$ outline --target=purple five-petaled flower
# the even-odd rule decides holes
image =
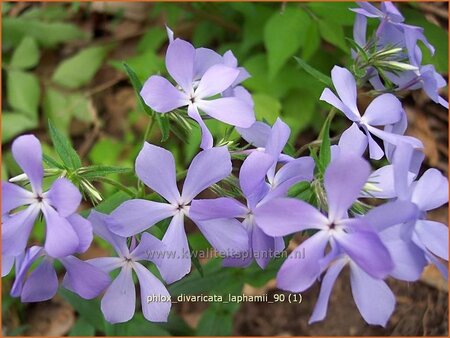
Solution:
[[[389,126],[401,121],[403,109],[399,100],[393,94],[383,94],[377,97],[371,102],[362,117],[357,106],[357,88],[355,80],[352,74],[346,69],[335,65],[331,72],[332,80],[338,96],[335,95],[329,88],[325,88],[320,98],[341,111],[354,123],[347,131],[351,133],[350,138],[356,140],[361,140],[363,145],[368,144],[369,150],[370,158],[375,159],[382,159],[384,152],[371,135],[373,135],[394,146],[402,142],[410,143],[414,148],[423,148],[423,144],[418,139],[411,137],[392,133],[376,128],[376,126]],[[365,134],[366,138],[360,137]],[[362,145],[356,145],[357,148]]]
[[[156,277],[143,265],[138,261],[151,261],[160,269],[163,264],[163,258],[165,247],[162,242],[148,233],[143,233],[141,240],[136,246],[133,240],[130,249],[127,243],[127,238],[114,234],[107,228],[106,221],[108,216],[92,210],[89,217],[94,229],[95,234],[112,245],[119,257],[103,257],[91,259],[86,262],[107,273],[120,268],[120,272],[107,289],[101,300],[101,309],[107,321],[114,323],[119,323],[129,321],[135,313],[136,299],[136,292],[132,272],[136,273],[140,285],[141,303],[143,315],[147,320],[155,322],[166,322],[171,308],[170,295],[163,283]]]
[[[247,230],[249,239],[249,252],[240,257],[224,259],[224,265],[237,266],[245,266],[251,263],[254,258],[260,267],[265,268],[272,257],[284,249],[285,245],[282,236],[269,236],[259,229],[260,216],[258,216],[258,209],[271,199],[286,195],[291,186],[301,181],[309,181],[313,178],[314,161],[309,157],[294,158],[276,172],[276,165],[280,158],[281,153],[288,139],[290,131],[287,125],[278,119],[272,128],[264,151],[253,151],[245,160],[240,170],[239,182],[243,195],[246,199],[246,205],[234,199],[225,197],[213,199],[193,200],[190,212],[191,218],[195,221],[208,221],[213,222],[219,219],[225,219],[229,222],[234,223],[236,218],[240,219]]]
[[[30,134],[17,138],[12,145],[12,152],[13,156],[30,181],[31,192],[17,185],[7,182],[2,182],[2,255],[9,257],[14,257],[23,253],[36,219],[42,211],[46,224],[45,250],[48,255],[54,257],[63,257],[80,251],[81,247],[92,241],[92,228],[88,222],[83,221],[82,217],[75,213],[81,201],[81,194],[71,182],[64,178],[56,179],[48,191],[44,192],[42,187],[44,174],[42,162],[42,149],[39,140]],[[21,206],[27,206],[23,211],[14,211]]]
[[[369,220],[364,217],[349,218],[349,210],[360,194],[370,174],[370,168],[367,162],[356,154],[342,152],[331,161],[324,174],[324,185],[326,193],[328,208],[327,216],[305,202],[290,198],[279,198],[270,200],[259,209],[254,217],[261,217],[260,228],[270,236],[282,236],[314,228],[315,233],[296,248],[282,265],[277,276],[277,285],[282,289],[294,292],[304,291],[314,283],[323,271],[329,268],[322,284],[322,291],[310,321],[316,321],[324,318],[331,289],[338,274],[346,264],[350,263],[352,291],[357,306],[365,320],[370,323],[384,325],[393,309],[394,297],[382,280],[393,270],[394,264],[386,247],[382,242]],[[387,226],[408,220],[415,215],[416,210],[411,203],[402,202],[401,204],[391,205],[385,208],[390,211],[383,221]],[[372,304],[367,302],[371,298],[372,292],[379,297],[381,306],[386,304],[389,314],[374,312]],[[403,212],[397,212],[400,206]],[[305,252],[304,258],[301,253]]]
[[[187,106],[188,115],[198,123],[202,131],[201,149],[207,149],[213,147],[213,138],[199,112],[203,112],[211,117],[231,125],[245,128],[251,126],[255,121],[253,107],[246,101],[235,96],[214,98],[218,94],[223,93],[234,84],[241,72],[237,67],[231,67],[224,64],[217,63],[204,70],[204,63],[199,62],[198,51],[189,43],[178,38],[169,44],[166,56],[166,66],[169,73],[177,83],[177,87],[173,85],[166,79],[160,76],[151,76],[145,83],[140,93],[146,104],[158,113],[166,113],[178,108]],[[198,73],[202,74],[201,78],[197,79]],[[205,54],[208,58],[210,54]]]
[[[175,162],[172,153],[160,147],[146,143],[136,159],[136,173],[142,182],[163,197],[169,203],[163,203],[140,199],[136,199],[125,202],[112,212],[107,222],[111,231],[119,235],[127,237],[140,233],[160,221],[171,217],[171,221],[162,241],[174,255],[166,257],[168,264],[162,266],[160,270],[163,277],[167,282],[171,283],[181,278],[191,270],[191,260],[189,247],[184,226],[184,217],[190,217],[190,203],[199,193],[230,175],[232,170],[231,157],[226,147],[217,147],[203,150],[193,159],[187,172],[181,195],[177,187]],[[195,221],[196,225],[213,247],[224,255],[228,253],[235,254],[246,251],[248,246],[246,232],[239,222],[225,222],[221,219],[213,221]]]
[[[55,259],[47,254],[44,248],[37,246],[32,246],[22,254],[16,257],[16,275],[11,290],[12,297],[20,297],[22,302],[39,302],[48,300],[54,297],[57,291],[59,283],[56,271],[53,264]],[[85,299],[91,299],[96,297],[110,284],[110,278],[106,273],[94,266],[71,255],[57,259],[64,267],[66,271],[62,284],[64,288],[74,292]],[[27,273],[33,265],[37,265],[33,270],[27,277]],[[81,252],[86,251],[89,246],[89,243],[82,248]]]

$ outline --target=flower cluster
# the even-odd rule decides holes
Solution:
[[[166,67],[175,84],[161,76],[150,76],[140,93],[145,103],[158,114],[185,114],[198,123],[202,132],[201,149],[191,162],[182,183],[178,182],[174,155],[164,148],[145,142],[135,161],[135,176],[154,193],[125,201],[108,215],[92,209],[87,219],[77,213],[82,197],[76,187],[66,178],[57,178],[44,193],[41,144],[33,135],[17,137],[12,146],[13,156],[26,175],[32,191],[10,182],[2,182],[2,276],[7,275],[15,264],[16,275],[11,294],[25,302],[43,301],[54,297],[59,283],[52,262],[59,261],[66,271],[61,285],[88,300],[102,294],[101,311],[110,323],[126,322],[134,316],[136,304],[135,273],[140,286],[142,312],[147,320],[157,322],[167,321],[171,306],[170,302],[147,302],[147,295],[157,295],[170,300],[165,284],[150,272],[149,263],[154,264],[166,284],[180,280],[191,271],[190,250],[184,222],[189,218],[215,250],[229,253],[223,260],[223,267],[246,267],[254,262],[264,270],[271,259],[267,252],[277,253],[285,250],[286,237],[300,232],[309,236],[286,258],[277,275],[277,284],[280,289],[301,293],[321,279],[321,291],[309,322],[324,320],[333,285],[341,271],[348,265],[353,298],[362,316],[369,324],[385,325],[395,308],[395,297],[384,280],[389,277],[404,281],[416,281],[427,264],[434,264],[447,279],[448,243],[448,226],[427,219],[427,212],[448,202],[448,179],[435,169],[429,169],[419,176],[423,159],[422,142],[414,137],[404,135],[407,125],[406,115],[395,93],[383,93],[374,98],[362,115],[357,103],[358,95],[356,76],[347,69],[335,65],[331,73],[334,89],[325,88],[320,98],[351,121],[351,126],[343,132],[337,144],[326,147],[322,133],[320,155],[312,148],[310,156],[294,157],[284,152],[290,136],[290,127],[279,118],[272,126],[255,119],[251,95],[239,84],[250,76],[238,63],[231,51],[222,55],[205,48],[195,48],[189,43],[174,36],[169,29],[169,44],[166,56]],[[372,42],[377,51],[389,51],[391,65],[406,56],[414,69],[399,73],[386,71],[382,74],[400,89],[423,88],[434,101],[445,104],[436,91],[442,84],[440,76],[428,66],[420,66],[419,40],[432,49],[420,28],[404,24],[402,16],[391,3],[382,3],[381,10],[367,3],[359,3],[355,28],[356,42],[364,49],[367,45],[365,34],[366,18],[377,18],[381,21]],[[206,116],[234,126],[249,145],[236,150],[215,143],[204,121]],[[115,252],[114,257],[101,257],[83,261],[74,256],[89,249],[94,234],[111,245]],[[41,213],[46,226],[45,246],[27,246],[33,225]],[[201,192],[222,185],[225,191],[230,184],[240,194],[236,198],[226,195],[205,199]],[[365,74],[378,90],[383,86],[378,68],[371,64]],[[150,234],[148,230],[164,220],[169,224],[161,240]],[[388,164],[374,171],[369,160],[386,158]],[[300,185],[310,190],[309,197],[291,192]],[[233,169],[233,156],[244,161]],[[109,272],[118,269],[120,273],[112,280]],[[233,180],[233,170],[239,168],[238,177]]]
[[[390,87],[396,91],[405,90],[413,90],[422,88],[431,100],[442,105],[448,109],[448,103],[439,93],[439,89],[447,85],[446,81],[435,69],[433,65],[422,65],[422,51],[418,43],[423,43],[430,53],[434,55],[435,49],[425,37],[423,28],[404,23],[405,18],[391,2],[382,2],[380,9],[366,2],[357,2],[359,8],[351,9],[357,13],[354,28],[354,39],[361,49],[360,51],[362,55],[355,53],[358,66],[363,68],[364,76],[376,90],[383,91]],[[371,38],[367,40],[367,19],[377,19],[379,24]],[[372,62],[366,62],[368,54],[372,57]]]

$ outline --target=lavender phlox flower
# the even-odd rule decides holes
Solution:
[[[54,266],[53,266],[55,259],[47,254],[44,248],[37,246],[33,246],[24,251],[26,252],[16,258],[16,273],[15,280],[11,289],[11,296],[16,297],[20,297],[22,302],[38,302],[48,300],[54,297],[57,291],[59,283]],[[99,295],[110,283],[110,278],[106,273],[94,266],[73,256],[70,255],[65,257],[57,259],[64,267],[66,272],[62,285],[63,287],[76,293],[81,297],[87,299],[92,299]],[[33,263],[37,265],[27,277],[27,273],[30,269]]]
[[[159,240],[148,233],[143,233],[140,241],[136,246],[136,242],[129,247],[127,243],[127,238],[116,235],[109,230],[106,223],[109,216],[92,210],[89,219],[93,225],[95,234],[112,245],[118,257],[103,257],[91,259],[86,261],[107,273],[120,268],[120,272],[107,289],[101,300],[101,309],[107,321],[114,323],[119,323],[129,321],[135,313],[136,301],[136,292],[132,272],[134,271],[139,281],[142,311],[145,318],[153,322],[166,322],[171,308],[170,295],[163,283],[139,262],[146,261],[153,262],[160,271],[164,263],[164,254],[167,250],[166,246]],[[164,301],[148,302],[148,297],[155,296]]]
[[[81,216],[75,214],[81,200],[81,195],[77,188],[67,179],[61,178],[55,180],[48,191],[43,192],[42,185],[44,173],[42,162],[42,150],[39,140],[32,135],[25,135],[17,138],[12,145],[12,152],[13,156],[30,181],[31,191],[11,183],[2,181],[2,254],[8,256],[16,256],[23,253],[37,216],[42,212],[46,223],[46,230],[45,249],[48,255],[55,257],[63,257],[79,251],[79,247],[92,241],[92,231],[89,222],[78,221]],[[26,205],[26,209],[16,212],[15,209]]]
[[[171,251],[177,252],[174,257],[167,257],[168,264],[162,267],[160,271],[164,278],[169,284],[181,278],[189,272],[191,268],[190,252],[184,226],[184,217],[190,217],[190,203],[199,193],[230,175],[232,170],[231,157],[226,147],[217,147],[204,150],[195,156],[188,169],[181,195],[176,184],[176,171],[173,155],[165,149],[146,143],[136,159],[136,173],[140,180],[157,193],[166,199],[168,203],[163,203],[139,199],[127,201],[112,212],[108,222],[109,229],[119,235],[126,237],[140,233],[160,221],[171,217],[170,224],[162,240]],[[245,230],[239,222],[225,222],[221,219],[213,222],[194,221],[205,237],[214,248],[222,253],[232,252],[239,253],[247,250],[247,235]]]
[[[191,218],[197,221],[213,221],[226,218],[228,222],[234,222],[237,218],[242,220],[242,224],[246,227],[249,238],[249,251],[245,257],[232,258],[224,260],[224,265],[237,266],[245,266],[251,263],[254,258],[260,267],[265,268],[271,258],[270,255],[283,250],[285,246],[282,236],[269,236],[262,231],[259,226],[261,218],[258,214],[258,209],[271,199],[281,196],[285,196],[290,186],[301,181],[311,181],[313,176],[314,162],[310,157],[299,158],[288,163],[273,174],[271,183],[267,182],[266,178],[276,163],[282,148],[283,136],[280,143],[273,142],[268,146],[269,152],[252,152],[245,160],[240,170],[239,181],[243,195],[246,199],[246,205],[232,198],[223,197],[214,199],[198,200],[193,200],[190,212]],[[269,153],[276,154],[275,158]]]
[[[290,127],[279,118],[277,119],[272,127],[265,123],[257,120],[250,128],[236,128],[241,137],[250,144],[256,147],[256,149],[250,149],[244,150],[240,153],[249,154],[254,151],[258,151],[267,152],[266,149],[269,144],[269,149],[275,158],[278,154],[278,162],[285,163],[293,160],[293,157],[281,152],[287,143],[290,133]],[[274,143],[278,144],[275,150],[270,147],[274,148]]]
[[[323,283],[324,294],[319,300],[315,311],[320,313],[313,315],[311,321],[323,319],[331,288],[338,274],[345,264],[350,263],[352,270],[352,288],[355,301],[364,319],[370,323],[385,325],[384,311],[374,312],[372,304],[368,300],[372,293],[380,295],[380,301],[387,300],[378,307],[385,306],[387,312],[392,306],[392,295],[382,280],[393,270],[394,264],[387,249],[372,226],[369,220],[364,217],[349,219],[348,210],[357,199],[370,174],[370,168],[367,162],[355,153],[342,153],[331,161],[324,174],[324,184],[328,205],[328,214],[324,215],[306,202],[290,198],[279,198],[270,200],[255,212],[255,217],[261,217],[259,224],[262,230],[270,236],[282,236],[313,228],[317,232],[297,247],[286,260],[277,274],[277,284],[279,288],[294,292],[301,292],[310,287],[331,262],[336,262],[329,269]],[[411,219],[416,209],[408,202],[398,202],[387,207],[386,216],[383,220],[384,224],[391,225]],[[303,250],[308,253],[305,258],[300,254]],[[327,246],[331,249],[326,253]],[[400,206],[403,212],[398,212]],[[340,262],[339,257],[345,258]]]
[[[351,9],[358,13],[355,18],[354,33],[354,39],[363,49],[367,43],[366,38],[367,22],[367,18],[377,18],[381,21],[376,33],[376,46],[378,50],[392,46],[403,50],[393,55],[393,62],[407,58],[410,65],[416,69],[409,69],[396,73],[389,71],[385,72],[386,77],[396,85],[398,91],[407,89],[412,90],[423,88],[427,95],[435,102],[440,104],[448,109],[448,103],[443,97],[439,95],[439,89],[446,86],[446,81],[435,69],[433,65],[422,65],[422,52],[418,45],[418,41],[422,42],[433,56],[435,49],[425,37],[423,28],[403,23],[404,18],[391,2],[383,2],[381,6],[381,10],[368,3],[357,3],[361,8]],[[376,90],[384,90],[385,87],[376,71],[373,67],[368,67],[367,72],[369,80]],[[353,53],[354,58],[357,53]]]
[[[435,221],[427,220],[427,213],[431,210],[438,208],[448,202],[448,179],[437,170],[433,168],[426,170],[420,178],[413,182],[407,179],[411,166],[411,162],[413,158],[413,150],[409,144],[401,144],[395,151],[393,160],[394,170],[394,182],[396,195],[399,200],[406,201],[410,201],[416,205],[419,211],[419,217],[406,228],[406,238],[411,238],[417,246],[423,250],[427,259],[438,267],[442,273],[447,279],[448,271],[446,265],[440,262],[438,258],[448,261],[448,227],[444,224]]]
[[[383,94],[375,98],[368,106],[362,117],[357,106],[357,88],[355,80],[352,74],[346,69],[335,65],[331,73],[334,86],[338,95],[337,97],[329,88],[325,88],[320,99],[330,104],[344,113],[358,128],[353,127],[348,129],[350,138],[361,139],[361,134],[365,134],[368,140],[369,154],[372,159],[381,159],[385,153],[372,137],[374,135],[382,140],[395,146],[400,142],[408,142],[416,148],[423,148],[423,144],[419,140],[412,137],[390,133],[377,128],[374,126],[384,126],[397,123],[401,119],[403,109],[399,100],[393,94]]]
[[[189,43],[178,38],[169,44],[166,56],[166,66],[169,73],[179,86],[177,88],[166,79],[160,76],[151,76],[145,83],[140,93],[146,104],[158,113],[166,113],[178,108],[187,106],[188,115],[198,123],[202,131],[202,137],[201,148],[206,149],[213,147],[213,138],[200,114],[201,111],[213,118],[234,126],[244,127],[250,127],[255,120],[253,108],[245,101],[236,97],[227,97],[213,98],[218,94],[222,93],[234,83],[241,73],[239,69],[220,64],[204,67],[203,58],[210,60],[210,54],[206,52],[204,56],[200,56],[198,51]],[[202,74],[201,78],[197,81],[196,74]],[[196,69],[196,64],[200,65],[205,68]]]

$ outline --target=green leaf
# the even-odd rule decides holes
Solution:
[[[348,54],[349,52],[348,45],[347,47],[344,31],[342,26],[338,24],[331,21],[325,20],[319,20],[319,30],[321,35],[324,40],[337,47],[341,49],[344,53]]]
[[[349,9],[356,6],[352,3],[346,2],[310,2],[306,4],[313,12],[315,14],[319,16],[322,20],[329,21],[339,24],[343,26],[353,26],[355,18],[354,12]]]
[[[76,25],[69,23],[55,22],[51,23],[38,20],[31,20],[24,18],[20,18],[2,17],[2,44],[9,47],[18,45],[26,35],[27,36],[34,38],[39,45],[45,47],[54,47],[60,43],[77,39],[87,39],[87,34],[79,29]]]
[[[320,46],[321,41],[318,26],[316,22],[317,21],[311,21],[311,22],[307,30],[306,35],[308,38],[304,45],[304,47],[302,51],[302,58],[306,60],[309,60],[318,50]]]
[[[69,336],[94,336],[95,334],[95,327],[90,324],[84,317],[79,317],[81,318],[78,318],[74,325],[71,329],[69,333]]]
[[[269,78],[273,78],[278,72],[290,57],[294,55],[303,44],[305,40],[306,34],[310,25],[311,19],[301,8],[287,7],[284,12],[277,12],[269,19],[264,28],[264,43],[268,53],[268,58]]]
[[[213,290],[229,283],[231,279],[235,279],[234,274],[234,270],[229,268],[222,268],[220,259],[213,259],[203,266],[204,277],[201,277],[200,273],[196,270],[194,271],[188,276],[177,282],[172,284],[168,287],[170,294],[174,297],[184,293],[185,294],[194,294],[207,292]]]
[[[91,122],[94,116],[92,104],[90,100],[85,96],[79,93],[70,94],[66,94],[54,89],[48,88],[45,93],[43,103],[43,107],[44,113],[47,118],[52,120],[55,125],[63,134],[67,135],[71,120],[74,117],[82,121]]]
[[[311,66],[306,62],[300,58],[296,57],[294,57],[302,69],[303,69],[312,76],[329,87],[332,87],[332,81],[330,77],[324,74]]]
[[[54,73],[52,79],[56,83],[70,89],[79,88],[89,83],[101,66],[103,61],[111,48],[109,47],[102,46],[98,47],[91,47],[83,50],[59,64]]]
[[[261,287],[265,285],[268,281],[276,277],[278,271],[285,259],[281,258],[272,259],[263,271],[256,263],[255,263],[250,266],[244,270],[244,282],[249,284],[255,287]]]
[[[51,156],[47,155],[44,152],[43,157],[43,161],[48,165],[51,167],[55,167],[60,169],[64,169],[64,166],[63,166],[59,163],[53,158]]]
[[[103,201],[95,207],[95,210],[102,213],[108,214],[110,213],[116,208],[124,202],[130,199],[130,196],[125,193],[122,191],[118,191]]]
[[[265,119],[267,121],[271,124],[275,122],[280,113],[281,109],[281,103],[275,98],[266,94],[258,93],[253,95],[253,99],[255,106],[255,113],[257,120],[261,120]]]
[[[162,136],[161,143],[167,140],[169,136],[169,128],[170,126],[168,121],[167,116],[156,113],[149,107],[145,103],[141,97],[140,92],[142,88],[142,84],[133,69],[125,63],[122,63],[129,77],[133,87],[137,95],[142,108],[147,114],[153,118],[155,118],[161,131]]]
[[[2,143],[8,142],[16,136],[24,132],[37,127],[37,121],[33,120],[29,116],[16,112],[3,112],[1,117],[2,123]]]
[[[90,166],[78,171],[79,175],[89,180],[99,177],[103,177],[107,175],[116,174],[126,174],[131,173],[134,171],[130,168],[126,168],[110,166],[96,165],[92,166]]]
[[[177,315],[173,312],[172,311],[169,315],[168,321],[165,323],[161,323],[160,326],[171,333],[172,335],[177,336],[194,336],[194,331],[181,317]]]
[[[31,68],[37,65],[39,61],[40,54],[39,49],[34,39],[30,37],[24,37],[19,45],[15,50],[11,57],[10,67],[20,69],[26,69]]]
[[[78,312],[79,316],[91,325],[97,330],[102,331],[104,330],[104,325],[105,321],[102,313],[100,307],[100,301],[96,299],[94,300],[87,300],[83,299],[74,293],[60,287],[59,293],[66,301],[70,303],[73,308]]]
[[[78,155],[71,145],[69,139],[65,136],[57,129],[55,127],[51,121],[48,121],[49,133],[54,147],[56,152],[60,158],[67,167],[71,169],[77,169],[81,167],[81,161]]]
[[[142,53],[148,50],[157,51],[161,46],[167,39],[166,30],[158,26],[159,27],[153,27],[148,30],[142,37],[139,41],[137,48],[137,53]]]
[[[198,271],[201,277],[204,277],[204,274],[202,266],[197,256],[196,255],[192,255],[191,257],[191,261],[192,263]],[[192,252],[193,250],[191,245],[192,244],[188,243],[189,249],[192,254]]]
[[[232,334],[233,324],[233,318],[232,313],[225,312],[219,311],[212,307],[206,310],[202,316],[198,324],[197,328],[196,335],[201,336],[229,336]]]
[[[14,109],[27,114],[32,120],[37,121],[38,108],[40,99],[40,85],[37,77],[33,74],[19,70],[12,70],[7,72],[7,100],[10,106]]]
[[[112,325],[108,323],[106,326],[105,334],[108,336],[170,336],[170,333],[160,326],[160,324],[153,323],[145,319],[142,313],[136,313],[131,320],[125,323],[120,323]]]

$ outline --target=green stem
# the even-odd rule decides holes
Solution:
[[[327,122],[331,122],[337,112],[335,108],[333,107],[329,112],[325,121],[322,127],[318,137],[317,139],[311,142],[300,147],[298,151],[296,152],[295,157],[297,157],[312,146],[318,146],[322,144],[323,136]],[[336,140],[336,137],[333,138],[329,140],[332,141]]]
[[[147,126],[145,133],[144,132],[143,144],[145,144],[145,143],[148,139],[154,126],[156,118],[152,117]],[[144,186],[143,182],[139,179],[138,178],[137,185],[137,197],[143,197],[144,193]]]
[[[152,130],[154,126],[156,118],[152,117],[148,125],[147,126],[144,136],[144,140],[142,141],[146,142],[149,137]]]
[[[124,192],[130,196],[133,197],[135,197],[135,193],[133,191],[126,187],[122,184],[116,181],[106,177],[97,177],[96,180],[113,186]]]

